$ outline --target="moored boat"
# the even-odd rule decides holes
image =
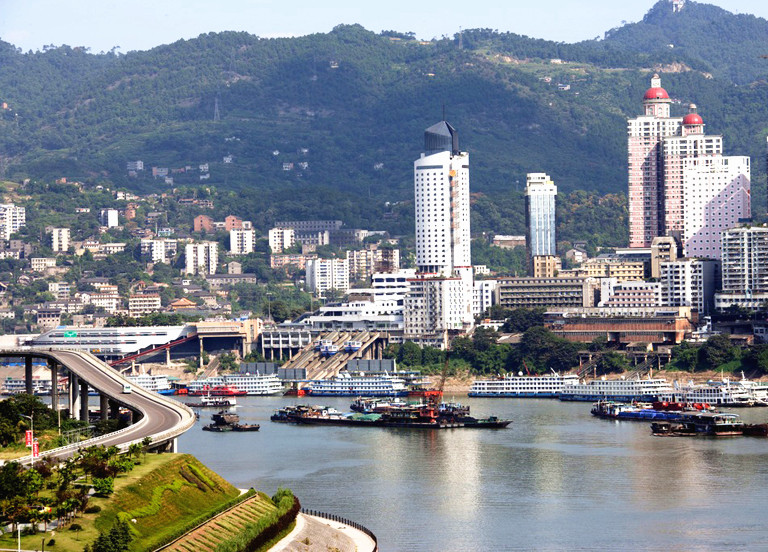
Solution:
[[[503,377],[494,379],[480,379],[474,381],[467,396],[474,397],[536,398],[557,398],[565,387],[579,383],[579,378],[575,375],[562,375],[554,373],[540,376],[528,376],[509,374]]]
[[[684,436],[693,435],[716,436],[734,436],[743,434],[745,425],[737,414],[709,412],[687,412],[681,413],[680,420],[674,421],[658,422],[651,424],[652,434],[657,435],[663,435]]]
[[[603,400],[610,400],[622,402],[654,402],[661,396],[672,391],[672,387],[664,378],[612,379],[602,378],[596,380],[565,386],[559,396],[560,400],[567,401],[588,401],[593,402]]]

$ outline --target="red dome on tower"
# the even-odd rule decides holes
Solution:
[[[682,125],[703,125],[703,119],[699,114],[695,113],[690,113],[685,115],[682,121]]]
[[[664,88],[658,87],[652,87],[647,90],[644,95],[643,100],[654,100],[669,99],[668,93]]]

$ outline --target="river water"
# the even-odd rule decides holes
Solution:
[[[382,551],[623,550],[768,550],[768,439],[747,437],[715,438],[652,437],[648,423],[599,420],[590,415],[590,403],[565,403],[555,400],[509,399],[463,399],[477,417],[492,415],[515,420],[508,428],[499,430],[456,429],[435,431],[291,425],[269,422],[272,411],[284,404],[322,403],[348,412],[351,399],[333,398],[239,397],[237,411],[243,423],[261,423],[259,433],[216,433],[200,431],[211,413],[203,409],[199,423],[179,439],[179,451],[192,454],[238,487],[252,487],[271,494],[279,487],[291,488],[305,507],[341,515],[365,525],[376,534]],[[748,421],[768,421],[768,407],[738,411]]]

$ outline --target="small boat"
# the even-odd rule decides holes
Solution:
[[[201,428],[206,431],[226,432],[229,431],[239,432],[254,431],[258,431],[261,427],[257,424],[240,424],[240,419],[238,415],[223,410],[211,416],[212,423]]]
[[[188,407],[195,408],[216,407],[214,408],[232,407],[236,406],[236,399],[233,397],[218,397],[207,395],[200,396],[200,402],[187,402],[183,403]]]
[[[652,434],[657,435],[685,436],[692,435],[715,436],[730,436],[743,435],[745,425],[737,414],[709,412],[683,412],[678,421],[655,422],[651,424]]]

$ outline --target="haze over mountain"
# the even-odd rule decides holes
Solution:
[[[194,167],[193,171],[174,174],[174,186],[214,185],[222,194],[219,209],[237,209],[261,228],[286,218],[341,218],[349,224],[412,233],[412,207],[385,205],[412,199],[412,162],[422,150],[422,131],[444,115],[459,130],[461,147],[471,153],[471,188],[477,194],[472,231],[518,232],[522,230],[522,192],[526,172],[548,172],[564,195],[575,190],[626,194],[626,118],[640,113],[642,95],[653,72],[658,71],[680,114],[688,103],[697,103],[708,133],[724,134],[726,153],[752,155],[755,212],[764,213],[765,166],[763,159],[768,121],[768,53],[768,20],[732,14],[714,6],[690,2],[677,14],[668,0],[660,0],[642,21],[608,31],[604,39],[566,44],[480,29],[468,30],[451,39],[422,42],[396,32],[376,34],[355,25],[338,26],[330,33],[297,38],[263,39],[244,33],[216,33],[138,53],[96,55],[65,46],[27,55],[0,41],[0,100],[9,106],[0,112],[0,177],[102,181],[141,191],[160,191],[172,187],[147,172],[134,179],[127,176],[126,161],[141,159],[147,167]],[[199,164],[209,163],[210,178],[201,182]]]

